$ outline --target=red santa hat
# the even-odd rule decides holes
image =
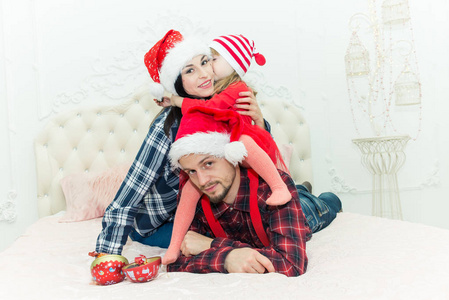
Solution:
[[[261,66],[265,64],[266,61],[264,56],[256,51],[256,49],[254,45],[254,41],[248,39],[242,35],[228,35],[224,36],[221,36],[213,40],[210,47],[216,50],[231,66],[238,74],[242,78],[246,73],[251,64],[252,57],[254,57],[257,64]]]
[[[150,84],[150,91],[155,98],[161,99],[164,93],[164,89],[173,94],[177,95],[174,84],[181,72],[183,67],[194,57],[202,54],[210,56],[210,48],[198,36],[190,36],[186,37],[176,30],[169,30],[162,39],[157,42],[144,56],[144,62],[154,83]]]
[[[180,167],[179,160],[183,156],[191,154],[209,154],[220,158],[224,158],[235,166],[242,161],[247,155],[247,151],[243,143],[238,141],[243,131],[244,122],[240,114],[231,110],[224,110],[197,106],[191,108],[183,115],[175,141],[172,145],[169,154],[169,158],[173,167]]]

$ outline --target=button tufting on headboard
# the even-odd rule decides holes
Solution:
[[[112,107],[85,107],[62,113],[52,118],[35,140],[35,151],[37,174],[39,217],[50,215],[65,209],[65,199],[59,181],[65,176],[76,173],[87,172],[99,172],[121,163],[132,161],[148,131],[149,126],[154,117],[161,109],[153,103],[153,98],[148,92],[147,88],[143,85],[128,101]],[[299,183],[305,180],[313,181],[312,176],[309,130],[299,108],[289,103],[283,103],[277,99],[259,99],[260,106],[265,118],[272,124],[272,133],[278,145],[289,144],[293,146],[293,152],[289,166],[293,179]]]

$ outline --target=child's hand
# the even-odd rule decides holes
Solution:
[[[173,95],[172,94],[170,101],[171,99],[171,104],[172,106],[176,106],[180,108],[182,107],[183,99],[184,98],[179,96]]]
[[[164,96],[162,99],[162,100],[153,99],[158,106],[166,108],[164,107],[167,107],[172,106],[170,98]]]

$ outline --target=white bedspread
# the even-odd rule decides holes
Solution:
[[[316,234],[308,244],[309,267],[305,275],[291,279],[279,274],[254,275],[250,274],[211,274],[167,273],[164,268],[155,280],[147,283],[133,283],[126,281],[110,286],[91,286],[90,265],[93,259],[86,254],[94,249],[96,237],[101,227],[101,219],[74,223],[57,223],[59,215],[43,218],[36,223],[8,249],[0,253],[0,299],[282,299],[449,299],[449,231],[422,225],[341,212],[331,226]],[[164,249],[149,247],[129,241],[122,254],[130,260],[141,254],[151,256],[164,254]]]

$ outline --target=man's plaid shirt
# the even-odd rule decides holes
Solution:
[[[229,238],[215,238],[211,244],[211,248],[195,256],[186,257],[181,255],[176,262],[167,266],[168,271],[178,271],[200,273],[220,272],[227,273],[224,267],[225,258],[233,249],[247,247],[253,248],[269,258],[277,272],[289,276],[297,276],[303,274],[307,267],[306,243],[311,237],[311,231],[306,221],[302,211],[296,186],[290,176],[280,171],[282,177],[293,197],[287,204],[280,206],[269,206],[264,202],[271,194],[270,187],[259,177],[258,204],[263,224],[270,242],[269,246],[265,247],[259,239],[252,224],[249,207],[249,182],[246,169],[241,168],[241,184],[235,201],[231,206],[223,202],[216,205],[211,204],[212,211]],[[190,229],[203,235],[213,236],[202,209],[201,204],[198,204],[195,217]]]

